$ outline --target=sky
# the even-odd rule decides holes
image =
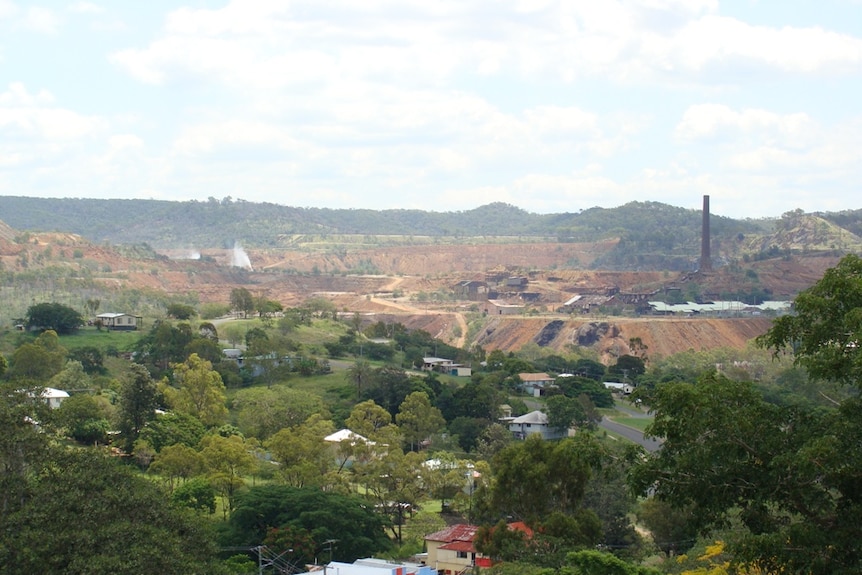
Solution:
[[[236,199],[309,207],[462,211],[501,201],[534,213],[562,213],[648,200],[700,210],[703,195],[710,195],[711,213],[736,218],[776,217],[790,210],[831,211],[862,209],[862,0],[202,0],[46,1],[0,0],[0,195],[183,200]]]

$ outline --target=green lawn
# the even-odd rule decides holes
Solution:
[[[120,351],[127,351],[131,350],[136,342],[145,335],[146,331],[142,330],[132,331],[126,331],[98,330],[94,327],[85,327],[72,334],[60,336],[60,343],[69,350],[89,346],[95,347],[104,350],[109,347],[113,347]]]

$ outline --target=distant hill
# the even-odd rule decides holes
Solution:
[[[386,245],[422,245],[444,243],[482,244],[505,238],[528,238],[532,241],[563,243],[592,243],[618,239],[614,249],[605,252],[592,266],[597,269],[686,271],[696,267],[700,252],[702,212],[655,202],[632,202],[616,208],[594,208],[575,213],[535,214],[505,203],[493,203],[471,210],[455,212],[433,212],[417,210],[376,210],[301,208],[231,199],[181,202],[146,200],[55,199],[0,196],[0,217],[17,230],[40,232],[54,231],[78,234],[94,242],[127,245],[147,244],[157,249],[185,249],[230,248],[238,241],[248,248],[341,249]],[[711,215],[712,253],[718,264],[739,258],[777,250],[842,250],[858,245],[857,229],[862,230],[862,210],[835,214],[817,214],[791,242],[788,233],[804,214],[793,212],[780,218],[761,220],[739,220]]]
[[[14,229],[4,222],[0,220],[0,239],[12,242],[18,233]]]

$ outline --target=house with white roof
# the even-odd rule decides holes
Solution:
[[[516,439],[526,439],[529,435],[540,434],[543,439],[560,439],[568,436],[568,429],[562,430],[552,428],[549,423],[549,418],[547,414],[538,410],[536,410],[515,418],[508,421],[508,428],[512,432]]]
[[[40,397],[45,400],[49,407],[53,409],[59,408],[63,401],[70,396],[69,393],[63,390],[47,387],[41,393]]]
[[[103,326],[110,330],[138,330],[143,319],[142,317],[124,313],[116,313],[110,312],[100,314],[96,316],[96,320]]]

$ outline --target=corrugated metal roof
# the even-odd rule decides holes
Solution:
[[[440,531],[425,536],[426,540],[450,543],[456,541],[464,541],[471,542],[475,536],[478,526],[469,524],[454,524]]]

